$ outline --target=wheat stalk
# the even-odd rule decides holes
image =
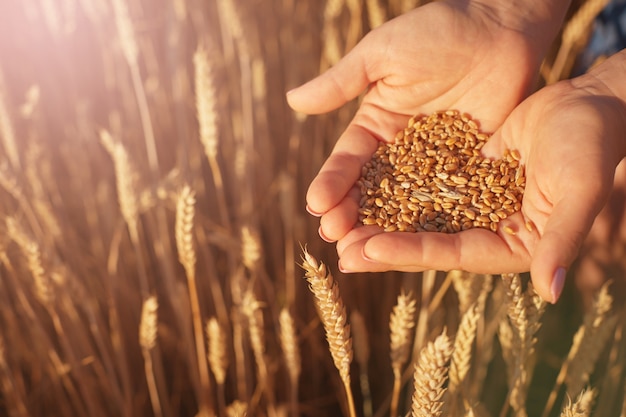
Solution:
[[[366,417],[372,416],[373,410],[369,378],[370,345],[369,340],[368,333],[364,317],[358,310],[353,310],[350,315],[351,330],[353,338],[353,343],[354,357],[359,366],[359,382],[361,390],[362,399],[363,415]]]
[[[390,316],[390,349],[391,363],[394,376],[394,381],[390,411],[390,416],[396,417],[398,412],[398,405],[402,381],[402,368],[407,361],[411,352],[412,332],[415,326],[416,301],[411,292],[405,294],[403,290],[397,298],[397,303],[394,307]]]
[[[319,262],[303,247],[302,267],[305,271],[305,277],[314,296],[319,315],[326,333],[326,338],[329,344],[330,351],[334,364],[338,371],[344,386],[348,403],[349,415],[355,417],[356,413],[352,393],[350,387],[350,366],[353,355],[352,344],[350,336],[350,327],[347,323],[346,310],[340,295],[338,286],[332,275],[323,263]]]
[[[438,417],[442,415],[443,402],[441,400],[446,390],[444,386],[446,382],[448,374],[448,364],[453,348],[445,331],[437,337],[434,342],[429,342],[421,351],[414,370],[414,391],[412,399],[412,417]]]

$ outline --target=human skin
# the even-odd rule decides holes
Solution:
[[[373,31],[336,66],[316,79],[289,93],[287,99],[294,109],[308,113],[323,113],[341,105],[369,87],[353,120],[339,139],[333,151],[310,186],[307,196],[308,211],[321,216],[320,236],[329,241],[336,241],[342,270],[347,272],[396,270],[459,269],[484,273],[520,272],[530,270],[536,290],[544,299],[555,302],[560,293],[565,273],[609,192],[615,167],[623,155],[619,142],[605,139],[623,132],[623,103],[616,91],[600,80],[624,62],[610,59],[593,74],[541,90],[515,109],[530,90],[541,58],[560,23],[566,3],[552,3],[553,9],[533,8],[531,13],[492,8],[477,2],[450,2],[433,3],[415,10]],[[362,166],[371,156],[380,141],[393,138],[412,115],[452,108],[467,112],[480,121],[482,129],[496,132],[484,150],[488,156],[497,157],[507,148],[519,149],[527,169],[527,186],[522,212],[502,222],[518,232],[514,235],[475,230],[448,235],[436,233],[383,233],[379,227],[357,227],[358,191],[354,187]],[[582,140],[583,132],[598,139],[591,142]],[[527,220],[534,224],[532,232],[523,227]],[[568,135],[580,138],[575,141],[569,140]],[[586,204],[571,204],[582,199]],[[417,38],[421,42],[406,42]]]

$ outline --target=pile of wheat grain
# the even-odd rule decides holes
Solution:
[[[488,135],[479,131],[478,124],[469,115],[450,110],[438,112],[419,118],[411,118],[407,128],[399,132],[392,143],[381,142],[371,160],[362,168],[362,176],[358,182],[361,192],[359,215],[363,224],[383,227],[385,231],[423,231],[452,233],[477,227],[496,231],[501,220],[520,210],[525,184],[524,168],[520,161],[520,154],[517,150],[506,151],[502,159],[491,159],[481,156],[480,150],[488,139]]]

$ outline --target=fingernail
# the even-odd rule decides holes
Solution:
[[[361,250],[361,254],[364,260],[371,262],[375,262],[365,253],[365,249],[364,246]]]
[[[340,272],[345,273],[350,273],[353,272],[349,270],[344,268],[342,265],[341,260],[339,260],[338,263],[338,268]]]
[[[306,206],[306,211],[310,214],[316,217],[320,217],[323,215],[320,213],[318,213],[314,211],[310,208],[308,204]]]
[[[334,242],[334,240],[327,238],[324,234],[322,230],[322,229],[321,225],[318,229],[318,233],[322,240],[323,240],[328,243],[330,243]]]
[[[551,289],[552,303],[556,303],[560,296],[564,287],[566,272],[565,268],[560,267],[555,271],[551,285]]]

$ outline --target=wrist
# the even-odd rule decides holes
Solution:
[[[464,0],[468,6],[480,8],[497,24],[503,28],[520,34],[528,44],[539,60],[543,58],[561,28],[571,0],[553,0],[549,1],[541,0]]]
[[[626,158],[626,83],[623,82],[626,75],[626,48],[611,57],[582,76],[572,79],[572,85],[576,88],[596,97],[612,103],[614,121],[618,126],[618,143],[616,144],[618,153],[620,159]]]

